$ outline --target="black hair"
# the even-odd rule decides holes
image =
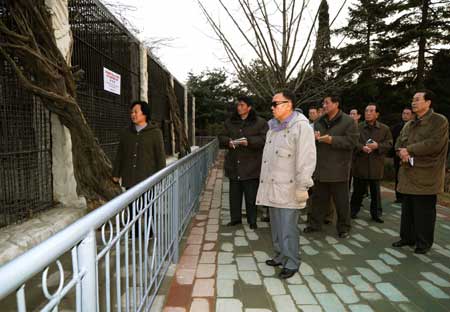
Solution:
[[[331,102],[340,104],[341,102],[341,100],[339,96],[334,94],[329,94],[331,95],[327,95],[323,98],[325,99],[326,98],[330,98]]]
[[[140,105],[142,113],[146,116],[146,121],[148,122],[150,118],[150,107],[148,103],[144,101],[140,100],[136,100],[132,102],[130,106],[130,110],[132,110],[134,106],[139,105]]]
[[[284,89],[277,91],[276,94],[282,94],[282,96],[286,98],[292,102],[292,107],[293,111],[295,109],[296,101],[296,97],[295,93],[287,89]]]
[[[318,109],[318,107],[314,105],[312,105],[307,109],[309,110],[313,109],[317,111]]]
[[[405,106],[402,110],[402,112],[406,109],[411,111],[412,113],[413,111],[411,106]]]
[[[375,112],[380,113],[379,107],[378,104],[377,104],[373,102],[369,102],[366,107],[369,106],[375,106]]]
[[[424,100],[427,101],[429,100],[432,103],[435,98],[435,93],[432,91],[428,89],[420,89],[415,92],[416,93],[424,93]]]
[[[241,96],[239,97],[238,97],[237,101],[239,102],[243,102],[247,104],[248,106],[252,106],[252,107],[254,106],[254,102],[252,98],[247,96]]]

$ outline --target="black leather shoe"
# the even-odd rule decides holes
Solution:
[[[351,235],[347,232],[342,232],[337,235],[341,238],[347,238]]]
[[[274,261],[276,260],[270,259],[268,260],[265,261],[265,262],[267,265],[275,267],[281,265],[281,263],[279,262]]]
[[[254,230],[258,228],[256,223],[252,223],[249,225],[250,229]]]
[[[327,225],[331,224],[332,221],[328,220],[326,220],[325,219],[324,224]]]
[[[357,214],[351,214],[351,219],[356,219],[357,218]]]
[[[231,221],[226,225],[229,226],[234,226],[240,224],[242,224],[242,221]]]
[[[425,254],[431,249],[429,248],[424,248],[416,247],[414,251],[414,253],[419,254]]]
[[[283,279],[287,279],[293,276],[298,270],[293,270],[285,268],[283,268],[279,274],[279,277]]]
[[[318,232],[318,230],[309,226],[305,228],[304,228],[303,232],[305,233]]]
[[[378,223],[384,223],[384,220],[380,219],[382,218],[377,217],[373,217],[372,220]]]
[[[392,243],[392,247],[397,247],[410,246],[414,246],[415,244],[416,243],[406,242],[402,240],[399,240],[399,241]]]

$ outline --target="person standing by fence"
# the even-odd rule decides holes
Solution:
[[[257,229],[256,221],[257,213],[255,201],[258,188],[262,155],[266,134],[268,127],[267,123],[263,118],[259,117],[253,108],[253,100],[249,97],[240,97],[233,115],[225,121],[224,131],[219,138],[221,147],[228,149],[225,161],[225,174],[229,179],[230,190],[229,191],[229,197],[231,221],[226,225],[233,226],[242,223],[242,214],[241,210],[243,193],[245,197],[247,221],[251,229]]]
[[[155,123],[150,121],[150,109],[148,104],[144,101],[135,101],[130,105],[131,125],[123,130],[120,136],[120,141],[112,171],[113,181],[117,183],[122,179],[122,186],[128,189],[139,183],[166,166],[166,161],[164,145],[162,133]]]
[[[300,265],[299,250],[299,232],[298,225],[299,209],[305,208],[308,197],[308,189],[313,185],[312,176],[316,163],[316,154],[313,131],[307,118],[302,114],[294,110],[295,95],[287,90],[274,94],[271,107],[274,118],[269,121],[270,130],[267,134],[266,144],[264,148],[260,183],[257,198],[257,204],[268,206],[270,214],[272,241],[275,255],[265,263],[270,266],[284,266],[278,276],[284,279],[292,277],[298,270]]]

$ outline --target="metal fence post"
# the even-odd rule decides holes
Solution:
[[[179,180],[180,176],[178,167],[174,172],[174,181],[173,188],[174,186],[173,195],[173,204],[174,214],[173,218],[174,228],[174,240],[175,242],[173,246],[174,247],[173,254],[173,263],[178,263],[179,259],[179,243],[180,245],[179,239],[181,214],[180,207],[180,200],[181,202],[180,193],[181,195],[180,189],[180,185]]]
[[[97,311],[97,296],[98,292],[97,285],[96,258],[96,239],[94,231],[90,231],[86,238],[82,241],[78,247],[78,261],[80,270],[87,270],[81,282],[81,311],[86,312]]]

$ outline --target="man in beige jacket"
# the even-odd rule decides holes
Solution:
[[[295,95],[287,91],[283,91],[274,95],[271,107],[274,118],[269,121],[269,127],[264,148],[259,187],[256,201],[258,205],[264,205],[269,207],[273,247],[275,253],[273,258],[266,261],[268,266],[284,266],[278,276],[284,279],[289,278],[297,272],[300,266],[299,249],[299,234],[298,225],[299,209],[305,208],[308,197],[308,189],[313,185],[312,176],[316,163],[316,151],[314,134],[307,118],[302,114],[294,111]]]

